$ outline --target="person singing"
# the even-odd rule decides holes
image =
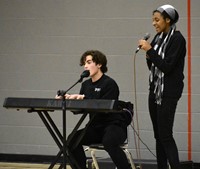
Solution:
[[[153,125],[154,135],[156,142],[156,149],[158,169],[168,169],[168,162],[172,169],[180,169],[180,165],[178,151],[177,146],[173,137],[173,127],[176,109],[178,101],[181,97],[184,85],[183,81],[184,77],[184,69],[186,50],[186,42],[183,36],[180,31],[176,30],[176,24],[179,18],[179,15],[176,9],[171,5],[167,4],[159,7],[153,11],[153,21],[152,23],[157,33],[150,44],[147,40],[139,40],[139,45],[146,53],[147,65],[150,71],[149,84],[149,100],[148,98],[150,116]]]
[[[86,169],[86,156],[82,145],[100,144],[99,143],[103,144],[104,147],[117,167],[119,169],[130,169],[130,165],[127,158],[125,153],[119,146],[124,143],[127,138],[127,124],[123,114],[119,113],[99,113],[95,112],[90,114],[90,119],[93,118],[92,122],[90,124],[86,124],[87,128],[82,139],[76,147],[72,150],[72,145],[80,136],[83,132],[85,128],[78,130],[73,137],[68,146],[68,149],[75,159],[78,165],[82,169]],[[79,94],[66,94],[65,97],[67,99],[97,99],[118,100],[119,96],[119,88],[115,80],[105,74],[107,71],[107,60],[105,55],[101,52],[97,50],[91,50],[84,52],[80,59],[80,65],[84,67],[85,70],[89,70],[90,74],[90,78],[83,82]],[[60,96],[56,96],[56,98],[60,98]],[[77,169],[76,167],[72,169]],[[70,134],[68,138],[70,138]]]

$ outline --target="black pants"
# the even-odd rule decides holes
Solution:
[[[171,169],[178,169],[180,168],[180,164],[179,160],[178,151],[175,141],[173,137],[173,127],[176,108],[178,100],[179,99],[169,98],[163,98],[162,101],[161,105],[156,105],[155,100],[154,94],[150,94],[149,97],[149,108],[150,116],[152,121],[154,132],[154,136],[156,140],[156,149],[157,157],[158,169],[168,169],[168,165],[167,167],[168,161],[171,167]]]
[[[127,129],[128,128],[115,125],[110,125],[106,127],[98,127],[89,126],[86,131],[84,136],[81,141],[79,145],[72,150],[70,145],[69,144],[69,149],[78,164],[82,169],[86,169],[86,156],[83,147],[83,145],[87,145],[101,143],[103,144],[105,149],[108,153],[118,169],[129,169],[130,167],[126,155],[120,147],[120,144],[123,144],[127,137]],[[77,140],[82,132],[83,132],[83,128],[77,132],[71,141],[72,145],[76,139]]]

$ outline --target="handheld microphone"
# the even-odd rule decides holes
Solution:
[[[143,36],[143,40],[148,40],[150,37],[150,33],[146,33],[144,37]],[[136,54],[141,48],[141,46],[138,46],[135,52]]]

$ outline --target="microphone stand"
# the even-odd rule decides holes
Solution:
[[[62,105],[63,121],[63,163],[64,169],[66,169],[66,165],[67,155],[66,153],[69,153],[65,151],[67,150],[66,143],[66,103],[65,94],[76,85],[81,82],[82,82],[83,78],[84,77],[80,77],[80,79],[68,89],[66,91],[62,90],[58,90],[57,93],[58,96],[62,96]]]
[[[68,89],[66,91],[62,90],[58,90],[57,93],[58,96],[61,96],[65,99],[64,95],[76,85],[81,82],[82,82],[83,78],[84,77],[80,77],[80,79]]]

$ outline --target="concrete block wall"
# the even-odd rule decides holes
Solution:
[[[188,37],[187,18],[188,1],[170,0],[152,0],[148,1],[144,0],[65,0],[0,0],[0,102],[2,106],[6,97],[54,97],[58,89],[66,89],[76,82],[83,69],[79,65],[79,59],[82,53],[89,49],[96,49],[100,50],[106,54],[108,59],[108,75],[112,76],[119,84],[121,94],[120,99],[135,102],[134,82],[136,82],[137,108],[140,136],[153,153],[155,153],[155,144],[147,106],[148,84],[148,72],[145,61],[144,52],[140,50],[135,59],[135,66],[136,74],[134,76],[134,54],[138,40],[147,32],[151,33],[151,39],[155,33],[152,23],[152,11],[159,6],[168,3],[173,5],[178,9],[180,16],[180,20],[177,25],[187,40]],[[0,105],[0,153],[21,154],[36,154],[53,155],[57,154],[58,148],[39,117],[36,113],[29,114],[24,110],[19,111],[13,110],[7,110]],[[199,48],[200,35],[198,29],[200,25],[199,0],[193,0],[191,3],[191,29],[192,55],[191,59],[192,65],[192,144],[192,161],[199,162],[200,149],[198,141],[200,138],[200,127],[199,123],[200,113],[200,104],[199,77],[200,73],[199,68],[200,58]],[[188,65],[186,56],[185,79],[185,86],[183,95],[179,103],[176,116],[174,128],[174,136],[177,141],[181,160],[188,160]],[[67,116],[67,133],[71,132],[80,115],[76,116],[69,112]],[[132,127],[129,130],[129,147],[136,158],[135,136]],[[156,159],[144,145],[140,143],[141,158],[144,159]],[[51,114],[62,132],[62,114],[58,110]],[[70,91],[74,93],[79,93],[80,83]]]

